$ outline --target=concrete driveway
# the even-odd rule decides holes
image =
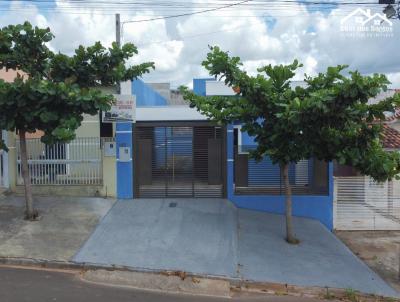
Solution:
[[[102,221],[96,230],[84,246],[73,259],[78,262],[85,262],[123,265],[139,268],[169,270],[181,270],[206,274],[226,276],[232,276],[236,274],[237,252],[237,222],[235,208],[229,203],[211,199],[197,200],[137,199],[133,201],[118,201]]]
[[[113,264],[145,269],[166,270],[178,270],[195,273],[258,281],[284,283],[306,286],[313,286],[347,288],[364,292],[398,297],[398,293],[389,286],[359,259],[339,240],[321,224],[317,221],[303,218],[295,218],[294,223],[297,237],[302,241],[299,245],[289,245],[284,240],[284,216],[239,209],[226,200],[216,199],[137,199],[118,201],[103,219],[89,239],[72,260],[80,263]]]

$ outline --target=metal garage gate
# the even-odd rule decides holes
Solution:
[[[221,127],[207,126],[136,126],[134,135],[135,139],[135,184],[136,196],[147,198],[180,197],[223,197],[223,175],[222,158],[223,154],[222,131]]]
[[[400,230],[400,181],[396,180],[378,183],[369,177],[365,176],[352,176],[350,177],[335,177],[334,182],[334,228],[338,230]]]

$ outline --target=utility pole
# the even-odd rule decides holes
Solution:
[[[120,14],[118,13],[114,16],[116,17],[115,21],[116,19],[116,42],[119,47],[121,43],[121,31]]]
[[[122,83],[117,83],[117,94],[126,94],[131,95],[132,93],[131,82],[130,80]],[[120,19],[120,15],[118,12],[115,16],[116,32],[116,42],[119,47],[121,46],[121,32],[122,32]]]
[[[115,16],[116,26],[116,42],[119,48],[121,45],[121,30],[120,15],[118,12]],[[121,92],[121,85],[118,81],[117,86],[117,94],[120,94]]]

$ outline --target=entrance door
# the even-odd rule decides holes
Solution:
[[[135,132],[135,187],[137,196],[154,198],[173,197],[222,197],[223,193],[222,154],[222,141],[221,136],[222,132],[220,127],[208,126],[154,126],[156,127],[137,126]]]

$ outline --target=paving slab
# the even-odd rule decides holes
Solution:
[[[237,220],[235,207],[228,202],[214,199],[137,199],[133,200],[119,200],[102,221],[90,238],[73,259],[77,262],[111,264],[158,270],[180,270],[188,272],[224,276],[232,276],[236,274],[237,266]]]
[[[343,288],[347,288],[367,293],[378,294],[390,296],[398,296],[399,294],[385,282],[363,262],[350,251],[337,237],[316,220],[294,217],[294,229],[297,237],[301,243],[297,245],[288,245],[285,240],[285,221],[284,216],[239,209],[238,213],[239,223],[239,260],[240,274],[242,278],[257,281],[266,281],[293,284],[303,286],[313,286]]]

